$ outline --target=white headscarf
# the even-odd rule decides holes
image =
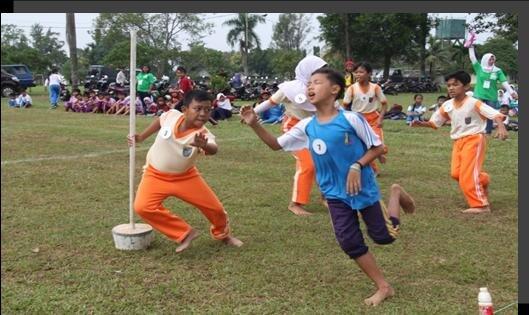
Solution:
[[[481,62],[481,66],[484,72],[488,72],[487,73],[499,71],[500,69],[495,66],[495,64],[494,64],[491,66],[490,67],[488,63],[490,59],[490,58],[494,56],[495,57],[492,53],[487,53],[482,57]]]
[[[230,100],[222,93],[218,93],[216,97],[217,101],[217,106],[224,109],[229,110],[233,109],[232,108]],[[224,101],[220,101],[221,96],[225,98]]]
[[[324,60],[316,56],[307,56],[298,63],[295,69],[295,80],[285,82],[280,84],[278,87],[293,104],[297,105],[301,109],[313,112],[317,109],[306,99],[306,92],[308,83],[313,72],[327,64]],[[296,102],[301,100],[303,102]],[[302,97],[297,95],[303,95]]]

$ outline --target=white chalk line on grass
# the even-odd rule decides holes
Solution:
[[[75,159],[97,157],[111,154],[120,153],[128,153],[129,149],[123,150],[113,150],[96,152],[84,154],[76,155],[58,155],[45,157],[35,158],[31,158],[14,160],[10,160],[2,161],[1,165],[17,164],[22,163],[28,163],[45,161],[62,160],[71,160]],[[257,140],[257,138],[244,138],[239,138],[219,139],[219,142],[228,142],[240,140],[248,140],[253,139]],[[142,147],[140,148],[136,148],[136,151],[145,151],[149,149],[149,147]]]

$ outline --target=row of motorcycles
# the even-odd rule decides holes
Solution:
[[[85,90],[91,90],[99,92],[109,93],[112,97],[116,97],[116,96],[119,91],[123,91],[127,96],[130,92],[130,87],[129,83],[122,85],[117,84],[115,81],[109,79],[109,78],[106,74],[99,79],[92,75],[84,81],[83,86]],[[162,76],[162,78],[154,83],[154,88],[151,93],[155,98],[159,95],[163,95],[167,94],[170,87],[170,80],[168,76]],[[70,99],[71,93],[66,85],[61,85],[61,95],[60,93],[61,100],[66,101]]]
[[[433,81],[429,78],[419,79],[421,78],[416,78],[406,77],[401,81],[395,82],[397,81],[388,80],[384,82],[379,82],[384,94],[392,95],[396,95],[399,93],[421,93],[436,92],[440,92],[440,88],[439,84]]]

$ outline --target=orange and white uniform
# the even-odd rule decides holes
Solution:
[[[183,241],[191,230],[189,224],[179,217],[171,213],[162,203],[166,199],[171,196],[178,198],[198,208],[211,223],[210,231],[213,238],[221,240],[227,237],[230,232],[228,218],[223,206],[215,194],[203,179],[195,166],[198,156],[202,153],[201,149],[190,145],[194,140],[195,134],[199,133],[206,134],[209,143],[215,143],[215,137],[204,127],[197,129],[192,129],[182,133],[178,131],[180,125],[184,120],[183,113],[173,109],[163,113],[160,117],[161,128],[157,135],[154,143],[148,151],[142,179],[139,185],[134,205],[135,212],[154,228],[173,240],[179,243]]]
[[[282,103],[285,105],[285,117],[283,121],[282,128],[283,132],[286,132],[303,119],[314,115],[316,111],[316,107],[307,100],[306,93],[307,87],[313,72],[321,68],[327,64],[324,60],[316,56],[310,55],[302,59],[297,65],[295,69],[295,80],[287,81],[282,83],[278,86],[279,90],[266,101],[256,106],[254,109],[257,114],[261,113],[270,107]],[[292,197],[292,201],[305,206],[310,200],[310,195],[315,179],[315,170],[311,155],[308,149],[303,149],[293,153],[296,163],[296,171],[294,177],[294,181]]]
[[[296,171],[294,177],[292,196],[291,201],[304,205],[308,204],[310,200],[310,195],[315,179],[315,169],[309,149],[301,149],[303,150],[293,152],[293,155],[296,160]],[[298,122],[307,117],[313,116],[316,110],[314,106],[312,111],[304,109],[290,101],[282,90],[279,90],[270,97],[270,102],[276,104],[284,104],[285,108],[285,117],[282,123],[282,130],[284,134],[298,123]]]
[[[351,111],[362,113],[375,133],[379,136],[382,142],[384,142],[383,132],[382,128],[378,126],[378,120],[380,116],[379,109],[380,104],[387,105],[387,100],[380,86],[377,84],[369,82],[366,90],[358,81],[349,87],[344,94],[343,104],[345,108],[351,103]],[[380,173],[377,165],[374,160],[371,164],[376,173]],[[384,155],[388,152],[387,146],[384,145]]]
[[[494,119],[497,117],[506,118],[500,112],[472,97],[466,96],[462,101],[458,102],[453,99],[447,101],[430,117],[429,124],[435,129],[441,126],[447,121],[451,120],[451,129],[450,136],[454,141],[451,162],[451,177],[458,181],[460,187],[470,207],[484,207],[489,205],[487,190],[490,180],[489,175],[481,169],[484,161],[486,148],[486,138],[485,134],[486,126],[486,119]]]

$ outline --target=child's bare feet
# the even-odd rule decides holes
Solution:
[[[363,301],[367,305],[376,306],[378,305],[386,299],[390,297],[394,296],[394,292],[393,287],[389,286],[387,287],[379,288],[375,293],[375,294],[368,298]]]
[[[396,190],[398,191],[399,199],[399,203],[400,207],[405,211],[403,212],[410,214],[415,212],[415,208],[416,208],[414,199],[401,186],[397,184],[393,184],[391,187],[392,190]]]
[[[288,210],[299,216],[308,216],[313,214],[311,213],[306,211],[300,204],[293,202],[291,202],[288,207]]]
[[[230,235],[222,240],[226,245],[229,245],[237,247],[241,247],[243,244],[244,243],[240,240]]]
[[[477,214],[486,213],[490,213],[491,211],[489,206],[484,206],[486,207],[481,207],[471,208],[473,207],[461,211],[462,213],[471,214]]]
[[[199,232],[193,229],[191,231],[182,242],[176,249],[176,253],[179,253],[183,251],[188,248],[191,244],[192,241],[199,236]]]

